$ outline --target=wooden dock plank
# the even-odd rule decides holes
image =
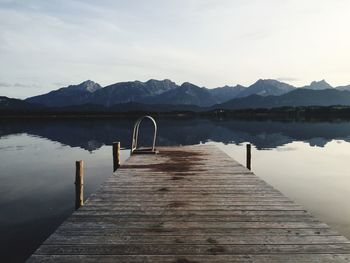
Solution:
[[[91,195],[87,202],[62,224],[31,257],[27,262],[158,262],[187,263],[212,262],[350,262],[350,241],[331,229],[328,225],[320,222],[301,206],[295,203],[214,146],[201,145],[180,147],[161,147],[158,155],[132,155],[114,174],[103,183],[96,193]]]
[[[242,236],[234,235],[236,236],[216,235],[197,235],[193,236],[175,235],[170,236],[168,235],[145,235],[141,236],[137,235],[125,236],[118,235],[100,236],[89,235],[83,236],[68,236],[64,234],[57,234],[57,233],[50,236],[46,243],[48,245],[92,244],[140,244],[138,243],[147,244],[155,244],[159,243],[164,244],[192,244],[203,245],[214,244],[237,245],[245,245],[250,244],[254,245],[261,244],[281,244],[282,241],[285,244],[318,244],[341,243],[350,243],[345,237],[328,235],[309,236],[285,235],[276,235],[266,236],[262,235],[248,236]]]
[[[217,245],[179,244],[146,244],[96,244],[90,245],[84,244],[52,245],[44,244],[37,250],[37,254],[50,255],[56,255],[60,254],[65,255],[70,254],[75,255],[79,254],[94,255],[167,255],[212,255],[223,254],[227,255],[254,254],[265,254],[269,253],[273,254],[294,253],[303,253],[307,254],[320,253],[329,253],[340,254],[347,253],[350,248],[350,244],[343,244],[339,243],[329,244],[304,244],[300,245],[278,244],[268,245],[270,244],[256,245],[251,244],[245,245],[231,245],[221,244]]]
[[[58,255],[34,255],[28,262],[34,262],[47,263],[56,262],[60,263],[64,262],[68,263],[79,262],[89,263],[93,262],[112,263],[118,262],[119,263],[199,263],[220,263],[224,262],[231,263],[294,263],[327,263],[331,262],[348,263],[349,259],[348,255],[322,254],[289,254],[284,254],[253,255],[237,255],[233,256],[229,255],[204,255],[206,256],[199,255],[195,256],[181,255],[166,255],[168,256],[142,255],[137,256],[129,255]]]
[[[180,235],[184,236],[187,235],[194,236],[211,235],[240,236],[260,236],[258,235],[267,236],[303,236],[334,235],[338,235],[336,232],[328,228],[306,228],[302,229],[284,228],[267,229],[263,228],[255,229],[250,228],[240,229],[210,228],[212,229],[178,229],[180,228],[172,229],[171,228],[165,229],[134,228],[124,229],[126,228],[115,229],[91,229],[79,228],[71,229],[73,228],[63,229],[61,228],[56,231],[57,234],[61,234],[69,236],[98,236],[102,235],[107,237],[111,235],[134,236],[150,236],[154,235],[158,236],[171,235],[169,236]]]

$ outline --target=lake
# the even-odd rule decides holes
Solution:
[[[119,140],[122,146],[121,157],[123,161],[128,158],[134,120],[128,119],[87,119],[83,120],[69,119],[46,120],[24,119],[22,120],[0,120],[0,230],[0,262],[23,262],[74,210],[74,190],[75,160],[84,160],[85,169],[84,190],[85,197],[93,193],[112,172],[112,143]],[[302,205],[320,219],[350,239],[350,164],[350,122],[293,122],[271,121],[251,121],[227,119],[175,118],[159,118],[158,123],[157,145],[191,145],[207,143],[215,145],[241,163],[245,164],[245,143],[253,144],[252,155],[252,170],[258,175],[290,198]],[[140,132],[141,136],[140,140],[143,145],[150,144],[152,129],[146,122]]]

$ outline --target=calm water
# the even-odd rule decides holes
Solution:
[[[82,159],[85,163],[85,196],[91,194],[111,174],[112,168],[111,145],[113,141],[122,141],[122,160],[128,158],[133,120],[123,120],[108,120],[0,121],[0,262],[22,262],[37,248],[74,209],[74,161]],[[238,161],[245,163],[245,143],[250,141],[254,146],[252,152],[252,168],[254,172],[295,201],[303,205],[315,215],[346,236],[350,238],[350,167],[350,122],[325,123],[287,122],[269,122],[226,120],[188,119],[158,119],[159,133],[157,140],[157,145],[188,145],[204,143],[215,144]],[[145,134],[150,133],[150,128],[146,125],[141,132]],[[149,138],[142,136],[141,141],[145,144],[150,142]]]

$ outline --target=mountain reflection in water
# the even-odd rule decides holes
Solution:
[[[334,139],[350,142],[350,122],[287,122],[265,121],[224,120],[206,119],[171,119],[157,118],[158,128],[157,145],[192,145],[207,141],[221,142],[226,144],[231,143],[239,144],[245,142],[250,142],[255,145],[257,149],[272,149],[289,143],[295,141],[303,141],[308,143],[312,146],[317,146],[322,147],[328,142]],[[0,137],[11,134],[24,133],[49,139],[73,147],[80,147],[89,151],[93,151],[98,149],[104,145],[110,145],[115,141],[121,141],[123,148],[130,148],[133,124],[135,120],[127,119],[87,119],[83,120],[69,119],[62,119],[60,120],[30,120],[4,121],[0,122]],[[140,137],[141,143],[147,143],[150,139],[148,135],[152,133],[152,127],[144,122],[140,132]]]

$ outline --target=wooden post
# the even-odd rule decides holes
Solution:
[[[83,176],[84,178],[83,162],[81,159],[80,161],[76,161],[76,167],[75,186],[75,209],[76,209],[80,208],[83,204],[84,200],[83,195],[83,185],[84,183]]]
[[[113,145],[113,171],[116,171],[120,166],[120,142],[114,142]]]
[[[246,166],[250,171],[251,169],[251,144],[247,144],[246,147]]]

